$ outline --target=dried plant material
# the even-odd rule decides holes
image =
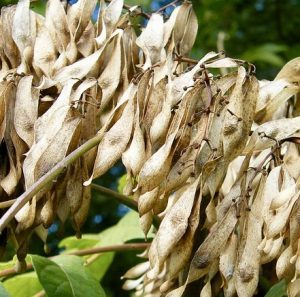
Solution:
[[[298,131],[299,131],[300,117],[293,118],[286,118],[267,122],[259,126],[252,134],[248,144],[242,153],[251,153],[254,151],[261,151],[271,147],[275,143],[280,141],[286,138],[290,137]]]
[[[114,48],[109,61],[99,78],[98,83],[102,91],[102,95],[101,108],[104,108],[108,103],[110,99],[114,93],[120,82],[121,70],[122,53],[121,49],[122,45],[121,41],[122,41],[121,37],[122,37],[121,33],[116,36],[115,41]]]
[[[15,109],[14,124],[16,131],[20,137],[20,138],[24,140],[30,148],[34,142],[34,124],[37,119],[38,115],[38,90],[32,88],[32,84],[33,76],[27,76],[22,78],[19,82],[16,95]]]
[[[87,0],[81,0],[79,1],[78,1],[74,4],[68,9],[67,16],[69,27],[71,32],[74,37],[74,39],[76,42],[83,33],[87,26],[90,21],[91,15],[96,5],[96,0],[89,1]]]
[[[283,68],[281,70],[277,75],[275,79],[276,80],[283,79],[289,82],[299,82],[300,80],[300,58],[298,57],[297,57],[285,64]]]
[[[42,71],[42,73],[48,77],[52,77],[52,69],[54,65],[56,58],[56,54],[55,45],[52,40],[51,37],[49,30],[45,26],[42,26],[37,30],[37,34],[34,47],[33,58],[33,66],[36,70],[37,71]]]
[[[224,58],[213,62],[209,62],[205,64],[205,67],[208,68],[226,68],[237,67],[238,65],[239,64],[232,59],[228,58]]]
[[[163,30],[163,17],[158,14],[153,14],[148,22],[147,26],[142,32],[140,36],[136,39],[136,43],[143,51],[146,57],[146,60],[143,67],[145,70],[150,67],[161,61],[162,56],[163,44],[164,31]]]
[[[132,131],[134,114],[134,101],[132,97],[127,103],[121,116],[116,123],[112,126],[110,130],[106,132],[103,139],[98,146],[98,150],[93,171],[93,178],[100,176],[106,172],[121,156],[125,150],[130,139]]]
[[[77,237],[81,237],[81,229],[88,215],[91,199],[90,184],[94,178],[102,176],[121,159],[126,169],[126,184],[123,192],[132,196],[138,206],[140,226],[146,237],[153,223],[158,228],[149,248],[144,254],[145,262],[125,273],[124,289],[136,290],[136,296],[154,297],[161,296],[178,297],[188,293],[190,283],[203,278],[194,286],[199,296],[253,296],[258,286],[259,273],[265,274],[267,262],[276,261],[276,273],[279,279],[286,278],[289,296],[299,296],[300,259],[299,194],[300,174],[299,57],[287,63],[273,81],[258,81],[254,75],[254,66],[247,62],[227,57],[224,53],[209,52],[195,61],[188,56],[197,35],[198,23],[191,2],[185,1],[176,7],[167,21],[160,10],[149,15],[137,6],[130,7],[121,0],[101,1],[96,23],[91,20],[97,1],[80,0],[72,5],[56,0],[48,0],[45,18],[30,10],[30,0],[20,0],[18,4],[1,8],[0,25],[0,142],[0,186],[1,202],[8,203],[19,194],[24,193],[0,218],[0,231],[10,225],[4,243],[8,240],[14,244],[19,261],[19,270],[24,266],[30,235],[35,231],[45,244],[48,229],[57,217],[62,225],[71,218]],[[149,19],[144,29],[136,30],[134,18],[139,14]],[[224,67],[229,74],[223,75]]]
[[[234,274],[235,264],[237,253],[236,248],[237,250],[238,239],[237,235],[233,232],[227,242],[223,250],[220,254],[219,268],[222,278],[224,287],[228,287],[228,283],[232,278]]]
[[[18,48],[21,54],[22,64],[19,68],[17,72],[24,73],[28,73],[29,71],[28,67],[32,59],[33,53],[33,47],[36,35],[35,16],[29,9],[29,4],[30,4],[29,0],[22,0],[18,2],[14,16],[12,31],[12,37]]]
[[[178,242],[182,237],[186,231],[188,226],[188,220],[191,213],[194,202],[194,199],[199,182],[199,177],[190,185],[166,215],[162,223],[154,240],[151,245],[149,252],[150,265],[152,269],[148,272],[148,276],[150,279],[155,277],[159,272],[168,255],[170,254],[173,248]]]
[[[105,8],[103,15],[104,22],[107,33],[107,36],[110,36],[119,19],[120,18],[123,6],[123,0],[112,0],[109,5]]]
[[[168,174],[172,159],[172,147],[176,133],[175,132],[169,136],[166,142],[155,154],[151,156],[151,158],[147,160],[141,169],[139,176],[139,181],[138,186],[143,189],[143,192],[150,191],[159,185],[161,182]]]
[[[31,203],[28,202],[16,215],[15,217],[18,222],[18,226],[16,231],[19,232],[23,231],[31,227],[34,221],[36,212],[36,198],[34,197],[31,202]]]
[[[192,7],[191,6],[187,20],[187,24],[185,26],[185,30],[182,38],[179,45],[179,54],[184,55],[188,54],[192,48],[196,39],[197,34],[198,30],[198,22],[197,17]]]
[[[8,59],[12,67],[13,68],[17,68],[15,67],[19,66],[21,54],[18,51],[18,49],[13,39],[12,34],[13,21],[16,8],[15,6],[11,6],[9,7],[3,7],[1,10],[1,19],[2,27],[1,25],[2,33],[2,42],[4,53]],[[25,4],[26,6],[26,2],[22,2]],[[4,27],[3,24],[7,24]]]
[[[156,201],[159,197],[158,198],[159,192],[159,187],[157,187],[152,190],[153,191],[146,192],[138,197],[138,204],[139,214],[142,216],[152,210]]]
[[[47,2],[46,16],[45,23],[49,30],[52,39],[54,43],[57,50],[61,53],[65,52],[70,41],[71,37],[69,26],[64,8],[62,3],[58,0],[51,0]]]
[[[167,263],[168,271],[168,278],[171,279],[178,276],[179,272],[184,269],[188,262],[190,258],[192,252],[193,244],[194,244],[193,239],[199,223],[200,215],[200,208],[202,197],[202,193],[200,193],[198,199],[196,198],[194,202],[194,206],[191,213],[189,218],[187,231],[177,244],[173,249],[170,255]]]
[[[83,192],[81,205],[78,210],[73,216],[73,220],[76,232],[76,237],[79,238],[81,237],[81,233],[80,229],[84,223],[86,221],[89,210],[91,199],[91,188],[89,187],[84,187]]]
[[[98,60],[102,52],[103,51],[99,50],[97,51],[91,55],[72,64],[68,66],[64,67],[66,65],[61,66],[65,68],[61,68],[56,74],[53,79],[56,81],[63,82],[67,81],[67,80],[75,78],[80,79],[84,78],[92,68]]]
[[[236,213],[234,207],[230,207],[224,218],[222,220],[212,227],[211,231],[204,241],[197,250],[192,260],[189,275],[189,280],[193,281],[201,277],[201,270],[206,268],[219,256],[222,249],[225,245],[237,222]]]
[[[241,67],[238,72],[237,81],[233,91],[230,97],[224,122],[223,131],[223,143],[224,155],[231,161],[235,157],[240,154],[244,147],[253,121],[257,95],[258,93],[258,84],[256,78],[250,78],[249,80],[245,81],[246,74],[245,69]],[[243,103],[247,101],[247,104]]]
[[[263,223],[263,219],[262,206],[264,202],[263,199],[264,198],[263,194],[265,183],[266,177],[262,176],[260,180],[255,199],[251,207],[251,216],[248,212],[247,225],[247,236],[245,241],[245,245],[242,253],[239,258],[239,261],[237,265],[237,271],[235,279],[235,284],[238,296],[253,296],[258,284],[259,277],[260,259],[261,254],[257,252],[257,248],[261,240],[261,236],[260,236]]]

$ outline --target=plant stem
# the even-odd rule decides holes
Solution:
[[[10,222],[14,217],[18,211],[40,191],[48,184],[53,182],[61,172],[63,172],[67,167],[69,165],[99,143],[103,139],[104,130],[100,130],[98,134],[83,144],[71,153],[58,163],[50,170],[30,187],[23,194],[18,197],[14,203],[0,219],[0,234],[4,229]]]
[[[107,246],[101,247],[97,247],[85,249],[80,250],[67,253],[64,254],[66,255],[70,255],[83,256],[107,252],[132,251],[130,250],[143,250],[149,247],[150,243],[126,243],[124,244]],[[5,277],[16,274],[15,268],[10,268],[0,271],[0,277]],[[26,271],[27,270],[29,270],[33,268],[33,267],[32,263],[27,263]],[[57,254],[57,256],[49,257],[49,259],[52,259],[58,256]]]
[[[99,185],[95,184],[91,184],[91,187],[95,190],[107,195],[117,200],[121,203],[125,205],[131,209],[137,211],[138,213],[138,206],[136,201],[129,197],[121,194],[117,192]],[[159,226],[161,221],[161,220],[158,216],[154,216],[153,219],[153,224],[157,230]]]
[[[95,184],[91,184],[92,189],[112,197],[119,201],[121,203],[133,210],[138,211],[138,206],[136,201],[129,197],[121,194],[117,192],[102,186]]]
[[[93,189],[97,191],[108,195],[114,198],[120,202],[121,203],[136,211],[138,211],[138,207],[136,201],[135,201],[127,196],[121,194],[117,192],[99,185],[95,184],[92,183],[91,186]],[[18,199],[13,199],[2,202],[0,202],[0,209],[9,208],[12,204],[13,206],[14,202]]]
[[[83,256],[100,253],[107,252],[129,251],[134,250],[141,250],[145,249],[149,247],[150,243],[128,243],[124,244],[114,245],[111,246],[97,247],[86,249],[84,249],[72,252],[65,254],[72,255]]]

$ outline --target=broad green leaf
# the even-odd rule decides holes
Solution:
[[[105,274],[109,268],[114,258],[115,253],[113,252],[108,252],[100,255],[99,255],[97,259],[93,261],[91,261],[91,264],[87,265],[88,270],[90,271],[92,275],[100,281],[101,281]]]
[[[10,296],[4,287],[2,282],[0,282],[0,296],[3,297],[10,297]]]
[[[284,279],[272,286],[265,296],[266,297],[282,297],[287,296],[286,292],[287,288],[287,286],[285,281]]]
[[[43,289],[39,281],[35,272],[28,272],[30,273],[26,273],[18,275],[8,279],[8,280],[4,281],[3,285],[6,290],[9,294],[8,296],[17,297],[31,297],[42,290],[44,290]],[[1,297],[6,296],[1,294],[0,294]]]
[[[0,262],[0,271],[2,271],[2,270],[10,268],[14,266],[15,262],[16,261],[13,260],[5,262]]]
[[[144,239],[144,235],[140,228],[138,219],[140,218],[136,212],[131,211],[120,220],[117,225],[107,229],[100,233],[100,240],[97,246],[101,246],[117,244],[121,244],[127,241],[134,239]],[[151,237],[151,233],[149,236]]]
[[[46,5],[46,1],[40,0],[33,2],[30,6],[33,11],[44,16],[45,15]]]
[[[65,248],[64,252],[69,252],[73,250],[78,250],[92,247],[97,243],[99,242],[99,235],[97,234],[83,234],[81,239],[79,240],[74,236],[65,238],[60,242],[59,246]]]
[[[97,234],[89,234],[83,235],[81,241],[74,237],[69,237],[65,238],[59,243],[59,247],[65,247],[67,251],[78,249],[95,247],[96,246],[104,246],[120,244],[133,239],[144,239],[144,235],[139,226],[138,215],[136,212],[131,211],[122,218],[116,225],[109,228],[96,235]],[[97,258],[96,260],[92,260],[93,255],[85,258],[88,262],[91,261],[91,264],[87,265],[87,269],[96,277],[100,280],[104,276],[106,272],[113,260],[115,253],[104,253]],[[154,237],[151,232],[148,237],[149,238]],[[84,239],[84,243],[82,246],[80,242]]]
[[[116,225],[106,229],[97,235],[95,234],[89,234],[83,235],[81,240],[76,239],[74,236],[65,238],[59,243],[59,247],[64,247],[68,250],[73,249],[79,249],[91,247],[96,246],[104,246],[108,245],[121,244],[127,241],[134,239],[144,239],[144,235],[139,226],[138,219],[140,218],[136,212],[131,211],[124,216]],[[84,244],[82,246],[81,241],[84,240]],[[89,242],[92,245],[88,245]],[[150,233],[150,238],[152,237]]]
[[[36,271],[39,279],[49,297],[62,297],[60,296],[69,297],[81,297],[85,296],[94,297],[106,297],[105,293],[98,282],[88,271],[83,265],[83,261],[80,257],[68,255],[61,255],[52,260],[36,255],[32,255],[32,260],[34,268]]]
[[[284,64],[284,60],[280,57],[279,53],[283,52],[287,50],[287,47],[283,45],[275,44],[267,43],[269,44],[265,44],[258,46],[253,47],[249,49],[242,55],[242,59],[252,62],[263,62],[276,66],[281,66]]]

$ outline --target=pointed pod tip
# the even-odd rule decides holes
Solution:
[[[90,178],[82,184],[84,185],[82,186],[85,186],[86,187],[91,185],[93,178],[93,173]]]

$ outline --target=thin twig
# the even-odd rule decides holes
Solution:
[[[104,130],[101,130],[98,134],[83,144],[71,153],[61,161],[57,164],[49,171],[37,181],[26,191],[16,199],[14,203],[0,219],[0,234],[4,229],[10,222],[14,217],[18,211],[40,191],[48,184],[54,182],[58,175],[66,169],[68,165],[69,165],[99,143],[103,139]]]
[[[175,57],[174,61],[182,62],[186,62],[190,64],[198,64],[199,61],[198,61],[194,59],[189,58],[180,56],[176,57]]]
[[[149,247],[150,243],[125,243],[127,244],[111,245],[112,246],[97,247],[86,249],[84,249],[68,253],[65,254],[70,255],[85,256],[87,255],[96,254],[106,252],[115,252],[124,251],[139,250],[143,250]]]
[[[92,188],[95,189],[95,190],[108,195],[113,198],[114,198],[131,209],[138,212],[138,206],[136,201],[129,197],[121,194],[117,192],[99,185],[95,184],[91,184]],[[158,228],[160,224],[161,220],[158,216],[154,216],[153,219],[153,223],[154,227],[158,229]]]
[[[67,253],[65,253],[65,255],[69,255],[84,256],[94,254],[109,252],[131,251],[132,250],[143,250],[149,247],[150,243],[126,243],[124,244],[107,246],[101,247],[97,247],[75,251]],[[15,269],[16,268],[10,268],[0,271],[0,277],[5,277],[13,275],[17,273]],[[32,263],[27,263],[26,271],[27,270],[31,270],[33,267]],[[59,256],[60,255],[56,255],[48,258],[52,259]]]
[[[117,192],[102,186],[95,184],[91,184],[92,189],[112,197],[119,201],[121,203],[127,206],[131,209],[137,211],[138,211],[138,206],[136,201],[129,197],[121,194]]]

